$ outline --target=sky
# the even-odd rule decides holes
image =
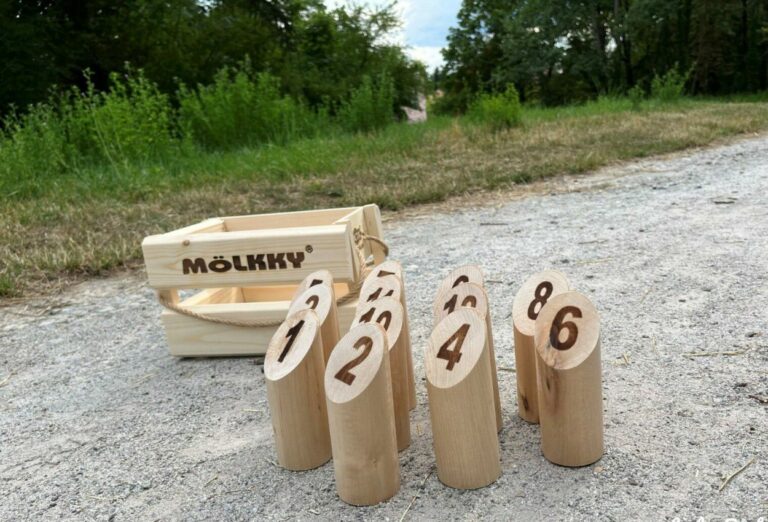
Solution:
[[[425,63],[430,71],[434,68],[443,64],[443,60],[440,51],[446,44],[448,29],[456,24],[456,17],[461,4],[461,0],[398,0],[396,8],[403,21],[403,26],[400,32],[395,37],[399,42],[407,47],[407,53],[412,57]],[[376,7],[388,4],[385,0],[356,0],[354,4]],[[348,0],[324,0],[328,7],[334,7],[348,4]]]

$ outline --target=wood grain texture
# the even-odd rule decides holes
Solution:
[[[296,300],[299,296],[301,294],[309,288],[319,284],[329,286],[333,291],[334,287],[333,275],[327,270],[323,269],[312,273],[305,277],[295,289],[293,294],[290,299],[292,301]]]
[[[377,322],[385,329],[389,351],[389,358],[398,449],[400,452],[410,446],[411,440],[410,424],[409,379],[407,360],[408,355],[405,343],[405,329],[403,309],[399,301],[391,297],[383,297],[359,309],[352,323],[357,324],[369,322]]]
[[[364,307],[368,304],[380,298],[387,297],[392,297],[402,302],[402,282],[397,276],[391,275],[386,275],[388,276],[375,278],[367,277],[361,288],[358,304],[358,308]]]
[[[287,313],[288,317],[301,310],[310,309],[314,310],[317,315],[319,321],[324,353],[324,362],[327,362],[331,352],[336,345],[339,339],[339,328],[337,306],[333,291],[333,287],[329,285],[320,284],[309,287],[292,302]]]
[[[497,480],[501,473],[499,445],[494,404],[490,362],[487,351],[485,319],[476,311],[470,308],[460,308],[441,321],[431,333],[425,355],[425,362],[433,441],[439,479],[448,486],[461,489],[473,489],[483,487]]]
[[[366,323],[355,326],[342,338],[329,359],[324,379],[337,492],[342,500],[352,505],[373,505],[392,497],[400,488],[400,475],[387,341],[386,334],[382,326],[377,323]]]
[[[193,233],[182,235],[164,234],[146,237],[142,244],[149,283],[153,288],[205,288],[231,286],[245,286],[286,283],[297,283],[311,273],[321,269],[328,269],[333,275],[335,280],[349,282],[357,276],[352,249],[352,233],[349,224],[334,225],[256,230]],[[290,263],[286,263],[284,268],[245,270],[231,268],[222,272],[213,271],[210,264],[220,257],[227,263],[234,264],[234,256],[239,256],[240,265],[246,266],[246,255],[278,255],[288,253],[304,256],[301,266],[296,268]],[[207,268],[184,273],[184,258],[193,261],[201,259]]]
[[[405,327],[405,342],[407,354],[409,394],[409,407],[411,411],[416,408],[416,398],[415,375],[413,361],[413,353],[410,334],[410,327],[406,295],[406,287],[403,269],[401,264],[395,260],[387,260],[374,267],[372,271],[366,279],[364,285],[374,285],[377,280],[383,277],[395,276],[399,279],[400,285],[400,295],[399,300],[403,308]]]
[[[547,459],[556,464],[573,467],[589,465],[601,458],[603,453],[603,412],[601,358],[600,353],[600,322],[598,313],[588,298],[577,292],[566,292],[552,298],[544,306],[536,320],[535,341],[537,358],[539,410],[541,429],[542,452]]]
[[[463,283],[473,283],[484,288],[484,278],[483,273],[480,267],[476,265],[464,265],[453,270],[442,279],[435,296],[436,301],[442,293]]]
[[[570,289],[570,284],[565,275],[558,271],[552,270],[546,270],[533,275],[526,280],[518,291],[514,299],[512,308],[517,392],[518,414],[524,420],[530,423],[539,423],[539,415],[536,358],[534,336],[536,318],[547,300]]]
[[[324,370],[323,349],[317,316],[313,310],[303,310],[289,317],[277,330],[270,342],[264,362],[264,372],[278,462],[281,466],[291,470],[305,470],[319,467],[331,458],[331,446],[324,390]]]
[[[236,327],[213,323],[190,317],[165,309],[160,316],[165,329],[170,354],[180,357],[198,357],[252,355],[261,355],[266,353],[269,342],[278,326],[264,327]],[[204,290],[180,303],[193,311],[216,317],[243,320],[283,321],[287,316],[290,304],[289,300],[271,301],[250,301],[255,298],[270,298],[275,296],[271,290],[259,288],[227,288]],[[357,300],[352,300],[337,308],[340,335],[347,332],[355,315]],[[295,287],[291,286],[279,291],[278,296],[291,296]]]
[[[462,307],[473,308],[483,317],[486,325],[486,335],[487,351],[491,366],[497,427],[497,431],[501,431],[503,424],[502,410],[499,391],[496,360],[492,328],[492,323],[487,295],[483,288],[473,283],[464,283],[448,288],[438,296],[433,305],[433,313],[435,326],[452,312]]]

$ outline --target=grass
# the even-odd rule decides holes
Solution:
[[[211,216],[373,203],[392,209],[441,200],[472,191],[495,190],[557,174],[585,172],[610,163],[708,144],[719,138],[768,129],[768,106],[761,97],[727,100],[684,100],[669,104],[645,100],[637,110],[628,99],[603,99],[586,105],[558,108],[523,108],[521,126],[497,133],[463,119],[437,117],[422,125],[392,125],[374,134],[336,135],[299,140],[284,146],[247,147],[225,152],[203,152],[197,148],[182,149],[172,158],[112,166],[83,168],[68,176],[38,177],[33,197],[17,197],[7,192],[0,204],[0,296],[8,297],[52,292],[83,276],[106,273],[117,268],[141,266],[140,242],[144,236],[176,228]]]

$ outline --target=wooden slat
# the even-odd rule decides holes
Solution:
[[[241,216],[233,216],[221,218],[225,224],[228,231],[275,229],[296,227],[329,225],[361,207],[349,207],[351,208],[328,209],[281,213]]]
[[[158,289],[171,288],[200,288],[265,285],[285,283],[298,283],[307,275],[321,268],[329,270],[336,281],[348,282],[354,280],[356,274],[351,247],[351,230],[349,224],[218,233],[199,233],[183,235],[156,235],[145,238],[142,245],[150,287]],[[231,264],[233,256],[240,256],[241,265],[246,265],[246,255],[293,253],[305,256],[300,268],[294,268],[288,262],[285,269],[239,271],[233,268],[225,272],[210,271],[210,264],[218,255]],[[183,273],[183,259],[202,259],[207,267],[207,273]]]
[[[180,236],[194,233],[213,232],[222,232],[226,231],[225,223],[223,219],[219,218],[211,218],[201,222],[179,229],[167,233],[166,235]]]
[[[258,355],[266,353],[269,341],[278,327],[236,327],[209,322],[179,314],[165,309],[162,314],[170,353],[175,356],[194,357]],[[204,304],[190,306],[187,299],[182,304],[197,312],[216,317],[249,321],[256,320],[284,320],[290,305],[289,301],[246,303]],[[357,301],[353,300],[338,308],[339,329],[342,335],[348,331],[354,317]]]
[[[277,285],[266,287],[248,287],[242,288],[245,302],[258,301],[290,301],[297,287],[296,285]],[[349,286],[344,283],[334,283],[334,291],[337,299],[349,293]]]

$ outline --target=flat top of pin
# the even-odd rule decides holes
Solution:
[[[385,330],[390,351],[394,347],[401,334],[403,326],[403,309],[400,301],[392,297],[385,297],[369,303],[361,304],[357,309],[352,325],[374,322],[379,323]]]
[[[303,361],[312,346],[319,327],[317,315],[311,310],[302,310],[288,317],[278,328],[269,343],[264,362],[264,373],[266,378],[272,381],[277,381],[289,373]]]
[[[365,306],[365,304],[384,297],[393,297],[399,301],[401,298],[401,279],[394,275],[386,275],[388,276],[373,278],[366,278],[360,292],[358,308]]]
[[[384,356],[388,354],[388,349],[385,331],[377,322],[359,324],[354,327],[341,339],[332,352],[326,366],[324,384],[327,399],[335,403],[343,403],[353,399],[365,391],[378,372],[383,361]]]
[[[309,288],[318,285],[326,285],[333,289],[333,277],[329,270],[322,269],[311,273],[306,277],[304,278],[295,291],[291,300],[294,301],[305,291]]]
[[[570,283],[564,274],[555,270],[546,270],[532,275],[523,284],[515,296],[512,311],[514,325],[523,335],[534,336],[536,319],[544,305],[550,298],[570,290]]]
[[[540,313],[535,327],[535,341],[536,349],[545,364],[555,369],[563,370],[572,368],[577,366],[587,359],[599,342],[600,334],[600,319],[597,310],[588,298],[582,294],[574,291],[570,291],[558,295],[549,300]]]
[[[475,283],[463,283],[454,287],[448,288],[439,294],[433,305],[433,312],[434,324],[438,324],[442,319],[460,307],[468,307],[476,309],[484,318],[488,311],[488,302],[486,293],[484,289]]]
[[[384,277],[388,275],[394,275],[402,279],[403,270],[402,269],[402,265],[397,260],[386,260],[373,268],[367,279],[372,278]]]
[[[310,309],[315,311],[321,324],[324,322],[327,317],[333,302],[333,291],[329,286],[322,284],[311,286],[292,302],[287,315],[289,316],[301,310]]]
[[[448,289],[453,288],[463,283],[473,283],[484,288],[484,279],[482,271],[478,265],[464,265],[453,270],[446,276],[443,279],[440,284],[435,298]]]
[[[474,368],[484,351],[486,340],[486,326],[485,319],[475,310],[471,308],[461,308],[445,317],[434,329],[429,339],[425,355],[425,363],[427,378],[432,385],[441,388],[449,388],[462,381]]]

